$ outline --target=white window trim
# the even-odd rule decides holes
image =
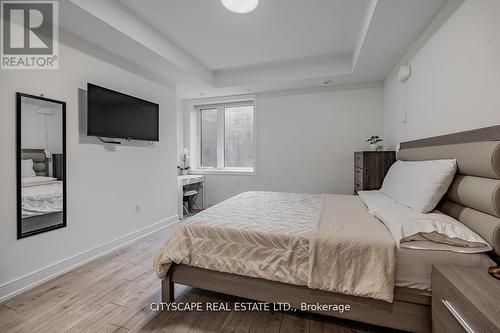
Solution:
[[[191,145],[192,157],[191,159],[192,167],[189,173],[194,174],[238,175],[253,176],[257,175],[258,155],[257,119],[258,115],[257,99],[256,95],[246,95],[233,98],[227,98],[205,99],[196,100],[191,113],[190,130],[194,132],[190,135],[194,140]],[[200,133],[201,127],[200,110],[205,109],[214,108],[218,108],[217,119],[219,129],[224,128],[224,113],[218,110],[229,106],[244,105],[248,105],[253,104],[253,126],[254,156],[253,167],[243,168],[219,167],[224,165],[224,131],[218,130],[217,147],[217,167],[200,167],[201,151],[201,138]]]

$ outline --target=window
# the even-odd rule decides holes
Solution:
[[[254,105],[252,100],[251,102],[243,102],[201,106],[197,106],[198,131],[197,129],[198,143],[197,151],[198,163],[198,168],[205,171],[216,171],[254,172],[255,160]]]
[[[200,165],[203,167],[217,167],[217,109],[201,109],[200,112],[201,125],[200,129],[201,139],[201,152]]]
[[[253,139],[253,106],[242,106],[240,107],[230,107],[224,109],[224,167],[253,167],[254,154]]]

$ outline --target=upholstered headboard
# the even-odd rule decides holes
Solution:
[[[45,154],[44,149],[22,149],[21,154],[21,159],[32,159],[34,163],[33,164],[33,168],[37,176],[49,176],[49,162]]]
[[[425,139],[401,143],[401,148],[397,155],[397,159],[411,161],[453,158],[457,160],[458,172],[449,190],[438,209],[460,221],[481,236],[491,244],[496,254],[500,257],[500,126],[486,128]]]

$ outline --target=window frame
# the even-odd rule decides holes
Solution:
[[[218,102],[198,104],[194,106],[195,129],[194,162],[194,167],[191,171],[192,173],[201,174],[257,175],[257,105],[255,98],[249,98],[240,100],[223,102]],[[254,150],[253,167],[225,167],[225,109],[229,107],[240,107],[243,106],[253,106],[253,145],[252,149]],[[212,109],[217,109],[217,167],[203,167],[201,164],[201,114],[202,110],[209,110]]]

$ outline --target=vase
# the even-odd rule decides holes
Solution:
[[[379,146],[378,144],[374,143],[375,144],[370,144],[370,149],[373,151],[377,151]]]

